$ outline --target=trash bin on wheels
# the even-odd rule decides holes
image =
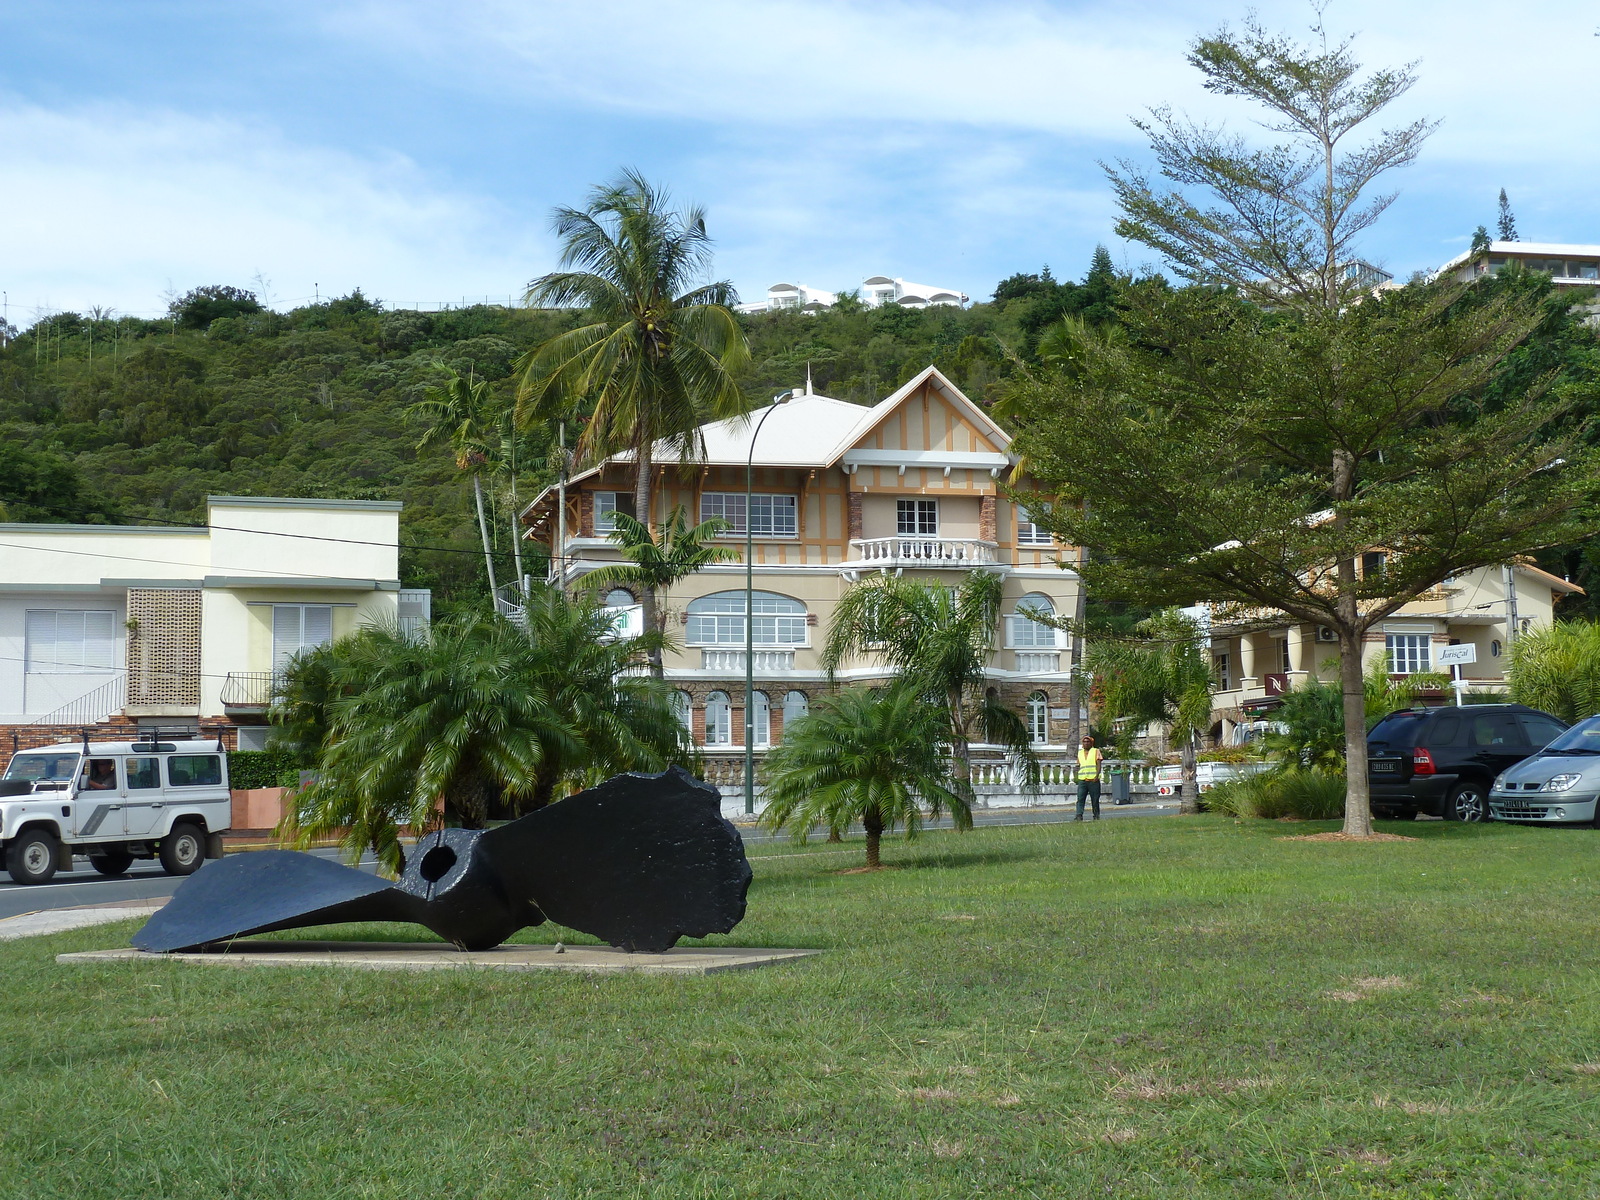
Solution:
[[[1113,771],[1110,776],[1112,804],[1125,805],[1131,802],[1130,776],[1124,771]]]

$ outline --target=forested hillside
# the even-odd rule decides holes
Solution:
[[[204,520],[208,493],[401,499],[405,581],[434,588],[444,602],[468,598],[483,587],[483,564],[472,513],[472,485],[442,444],[416,449],[421,432],[405,413],[449,369],[489,379],[507,410],[514,391],[511,368],[519,353],[582,319],[575,313],[482,306],[442,312],[391,310],[359,294],[279,314],[264,310],[249,293],[219,285],[191,291],[161,320],[62,312],[13,337],[0,354],[0,520],[193,524]],[[936,363],[978,399],[986,399],[1059,315],[1108,300],[1112,281],[1108,258],[1089,285],[1059,284],[1046,272],[1006,280],[999,301],[961,310],[866,309],[848,302],[816,317],[782,313],[743,318],[753,355],[743,386],[754,403],[803,383],[809,363],[817,390],[862,404],[877,401],[929,363]],[[500,578],[510,578],[509,523],[513,470],[517,495],[525,500],[554,477],[551,431],[531,430],[510,440],[510,421],[493,491]]]
[[[222,286],[195,289],[162,320],[59,313],[14,336],[0,351],[0,520],[180,523],[203,522],[208,493],[395,499],[404,501],[402,571],[407,584],[434,588],[443,606],[471,600],[486,586],[469,481],[441,443],[417,450],[422,430],[405,415],[451,369],[489,380],[505,412],[513,396],[512,363],[521,352],[582,319],[580,313],[481,306],[441,312],[391,310],[359,294],[283,313],[266,311],[246,292]],[[1018,370],[1050,369],[1062,351],[1065,315],[1096,325],[1116,321],[1113,264],[1102,249],[1081,283],[1057,281],[1048,270],[1014,275],[998,284],[992,300],[959,309],[864,308],[848,297],[821,314],[782,313],[740,317],[752,352],[742,383],[753,404],[803,383],[809,366],[817,391],[865,405],[875,402],[932,362],[978,402],[992,405]],[[1500,385],[1508,392],[1560,371],[1558,386],[1583,388],[1600,403],[1600,356],[1594,336],[1564,302],[1551,298],[1549,320]],[[553,431],[538,428],[510,438],[510,421],[492,480],[498,574],[509,580],[511,492],[525,500],[554,478]],[[1600,584],[1600,541],[1544,554],[1545,564],[1587,586]],[[1491,285],[1548,288],[1536,275]]]

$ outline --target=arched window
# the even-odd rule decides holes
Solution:
[[[1039,593],[1031,593],[1019,599],[1015,613],[1010,617],[1012,647],[1023,649],[1055,649],[1058,645],[1058,631],[1052,626],[1044,624],[1031,618],[1032,613],[1053,616],[1055,609],[1049,597]]]
[[[742,646],[745,641],[745,592],[731,591],[704,596],[690,602],[687,608],[686,643],[695,646]],[[756,647],[799,646],[806,642],[806,609],[802,603],[789,597],[767,592],[754,592],[753,597],[753,642]]]
[[[705,723],[704,746],[726,746],[732,744],[731,727],[731,706],[728,694],[722,691],[713,691],[707,695],[705,707]]]
[[[692,698],[688,692],[681,690],[674,690],[671,700],[673,714],[686,731],[691,729]]]
[[[752,694],[754,746],[758,748],[765,748],[771,746],[771,725],[770,702],[766,692],[757,691]]]
[[[1030,741],[1036,744],[1044,744],[1048,742],[1048,698],[1044,692],[1036,691],[1029,696],[1027,702],[1027,719]]]
[[[636,601],[635,597],[628,589],[616,588],[607,592],[604,603],[606,607],[624,607],[633,605]]]
[[[783,708],[783,715],[784,729],[786,734],[791,723],[802,719],[808,715],[809,707],[807,695],[800,691],[789,691],[785,696]]]

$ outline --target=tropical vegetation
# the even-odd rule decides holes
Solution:
[[[1538,294],[1514,286],[1416,284],[1369,295],[1347,270],[1357,243],[1394,198],[1373,188],[1379,177],[1414,160],[1431,126],[1419,120],[1367,135],[1370,123],[1415,82],[1410,68],[1364,72],[1347,43],[1300,45],[1251,21],[1194,42],[1189,58],[1211,91],[1254,101],[1279,142],[1263,149],[1164,109],[1142,124],[1164,180],[1124,163],[1109,172],[1122,212],[1118,233],[1158,251],[1187,288],[1146,281],[1121,289],[1119,312],[1127,338],[1082,340],[1076,369],[1019,379],[1014,403],[1024,415],[1018,442],[1047,501],[1040,523],[1088,552],[1078,571],[1097,598],[1144,604],[1188,604],[1200,596],[1252,618],[1263,610],[1332,630],[1338,639],[1347,771],[1346,833],[1359,837],[1372,832],[1364,747],[1362,655],[1367,631],[1412,599],[1456,574],[1592,534],[1600,479],[1588,394],[1551,377],[1520,376],[1517,357],[1548,317]]]
[[[650,526],[656,452],[662,444],[681,462],[698,457],[701,424],[744,414],[749,407],[736,375],[749,359],[745,336],[730,307],[737,295],[728,281],[706,282],[712,251],[703,207],[671,211],[666,193],[631,171],[614,183],[596,188],[585,209],[558,208],[553,224],[562,243],[561,270],[533,280],[524,296],[528,305],[583,311],[585,320],[519,357],[518,420],[527,428],[583,416],[583,430],[576,447],[581,458],[593,462],[626,450],[633,457],[635,516]]]
[[[1029,782],[1036,782],[1038,768],[1027,726],[1015,712],[1005,706],[989,683],[989,671],[1002,610],[1003,578],[994,572],[973,570],[956,586],[884,574],[847,590],[835,608],[821,659],[831,678],[849,661],[859,658],[889,667],[941,714],[944,741],[953,754],[957,790],[969,803],[972,796],[970,746],[974,739],[1005,748],[1023,767]]]
[[[1510,647],[1510,699],[1550,713],[1570,724],[1600,713],[1600,624],[1586,620],[1561,621],[1519,635]]]
[[[851,687],[820,699],[807,715],[786,728],[783,743],[771,752],[765,765],[766,796],[763,824],[775,831],[788,830],[802,843],[819,824],[834,833],[859,822],[865,834],[865,867],[872,871],[881,867],[880,845],[884,833],[903,825],[908,839],[916,836],[926,815],[934,819],[948,809],[959,829],[971,828],[970,804],[951,773],[951,759],[944,742],[948,731],[943,716],[914,685],[901,681],[883,688]]]
[[[302,656],[285,674],[272,712],[288,746],[310,756],[318,769],[313,781],[297,793],[283,832],[301,843],[337,835],[352,856],[370,848],[391,871],[404,868],[401,835],[447,819],[471,828],[547,805],[566,787],[582,786],[614,772],[694,765],[694,751],[660,681],[634,670],[652,638],[617,638],[610,617],[592,602],[540,584],[532,589],[518,623],[492,614],[461,614],[435,623],[427,637],[411,637],[394,628],[372,627]]]

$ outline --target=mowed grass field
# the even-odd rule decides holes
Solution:
[[[726,944],[826,947],[826,955],[796,964],[705,978],[227,969],[175,965],[57,966],[55,953],[122,944],[133,924],[0,945],[0,1194],[9,1197],[993,1197],[1600,1197],[1600,831],[1408,824],[1417,842],[1356,845],[1280,840],[1326,827],[1195,817],[937,833],[884,848],[895,870],[857,875],[861,844],[758,847],[749,917]],[[344,927],[341,936],[414,938],[416,930]]]

